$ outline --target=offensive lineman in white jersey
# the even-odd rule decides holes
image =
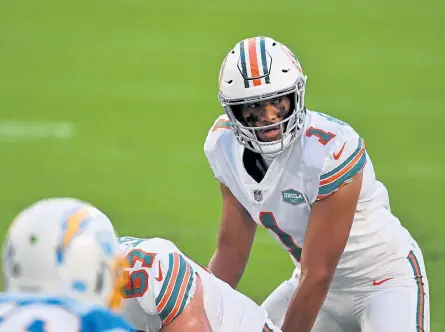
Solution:
[[[391,212],[387,190],[375,177],[373,165],[365,149],[364,140],[347,124],[324,114],[306,110],[304,102],[306,78],[297,59],[286,46],[268,37],[254,37],[239,42],[229,53],[222,64],[219,76],[219,98],[225,112],[209,131],[204,149],[214,175],[219,182],[223,201],[221,226],[216,250],[209,265],[210,271],[236,288],[247,263],[257,225],[265,227],[290,255],[296,266],[293,276],[278,287],[263,304],[272,320],[286,332],[330,331],[397,332],[429,331],[429,301],[428,284],[421,251],[412,237]]]
[[[133,331],[130,325],[110,310],[119,310],[122,300],[119,293],[123,263],[123,256],[119,254],[113,227],[105,215],[90,205],[75,199],[63,198],[41,200],[22,211],[15,219],[9,229],[3,245],[3,268],[6,292],[0,295],[0,332],[22,331],[27,332],[57,331],[70,332],[86,331],[97,332],[118,332]]]
[[[214,276],[207,270],[196,263],[181,252],[172,242],[160,238],[142,239],[131,237],[122,237],[117,240],[125,253],[129,267],[125,274],[128,281],[120,294],[124,297],[123,315],[138,331],[159,332],[209,332],[282,332],[268,318],[266,311],[251,300]]]

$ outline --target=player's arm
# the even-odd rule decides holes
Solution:
[[[232,193],[228,187],[220,182],[220,187],[222,198],[222,216],[219,234],[218,235],[217,246],[212,258],[208,266],[212,273],[235,288],[236,288],[244,272],[248,260],[255,235],[257,226],[247,211],[239,202]]]
[[[326,296],[339,260],[347,243],[355,212],[362,184],[362,170],[366,161],[366,153],[359,140],[359,147],[339,166],[330,172],[326,173],[326,177],[321,180],[322,186],[319,191],[318,200],[313,203],[305,238],[301,261],[301,273],[299,284],[292,297],[282,328],[283,332],[310,332]]]
[[[163,328],[162,328],[161,332],[211,332],[212,330],[205,311],[204,304],[204,300],[203,295],[201,279],[197,276],[196,281],[196,290],[194,295],[190,302],[184,310],[173,321]]]

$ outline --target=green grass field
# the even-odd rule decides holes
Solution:
[[[4,234],[14,215],[25,206],[40,198],[51,196],[73,196],[90,201],[108,213],[120,234],[147,237],[161,236],[172,240],[200,262],[207,263],[214,249],[220,218],[220,197],[202,149],[207,131],[222,110],[217,101],[217,78],[220,62],[238,40],[254,35],[269,35],[285,43],[296,53],[309,79],[306,100],[308,108],[328,113],[349,122],[365,139],[379,179],[388,186],[393,210],[423,248],[431,289],[432,332],[445,331],[445,212],[445,158],[444,145],[445,101],[444,56],[445,52],[444,1],[304,1],[166,1],[118,0],[81,2],[0,0],[0,234]],[[266,232],[260,231],[240,289],[259,302],[277,285],[291,274],[292,268],[289,258]]]

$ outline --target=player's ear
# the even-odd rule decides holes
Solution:
[[[198,274],[196,274],[196,288],[195,293],[189,303],[183,311],[171,322],[160,331],[163,332],[213,332],[206,314],[204,306],[204,297],[202,283],[200,278]]]

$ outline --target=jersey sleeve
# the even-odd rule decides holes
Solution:
[[[364,140],[350,129],[351,132],[339,135],[335,139],[335,141],[326,158],[321,172],[316,200],[321,200],[326,198],[337,191],[346,184],[352,181],[353,177],[360,173],[366,165],[367,157]]]
[[[218,117],[210,129],[207,136],[204,146],[204,151],[206,156],[213,175],[219,182],[224,183],[222,173],[219,168],[219,163],[218,158],[222,157],[221,156],[221,152],[218,146],[224,138],[221,138],[231,131],[231,125],[226,115],[221,115],[223,116]]]
[[[174,252],[167,254],[157,254],[149,276],[149,288],[153,295],[156,310],[164,325],[168,324],[175,318],[182,313],[193,297],[196,287],[196,274],[192,267],[179,253]]]

